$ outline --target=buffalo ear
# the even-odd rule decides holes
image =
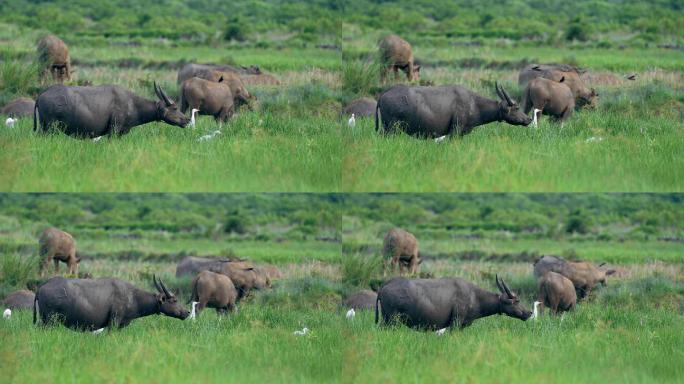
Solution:
[[[219,83],[223,82],[224,78],[225,77],[221,76],[218,81]]]
[[[606,270],[605,274],[607,275],[611,275],[616,273],[616,270],[614,269],[608,269],[610,270]]]
[[[559,81],[560,83],[564,82],[565,78],[565,76],[562,76],[560,80]]]

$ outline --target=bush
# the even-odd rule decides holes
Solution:
[[[591,226],[591,221],[590,217],[581,210],[578,209],[571,213],[566,223],[565,228],[566,233],[573,233],[584,234],[588,233]]]
[[[346,62],[343,66],[342,73],[343,90],[344,89],[348,90],[356,95],[371,95],[373,90],[376,88],[380,80],[380,72],[381,68],[380,64],[371,62],[365,62],[358,60]]]
[[[5,255],[0,259],[0,293],[3,297],[11,291],[25,288],[27,283],[35,276],[38,270],[40,258],[36,255],[28,256],[23,256],[14,252],[13,254]]]
[[[357,253],[357,254],[343,256],[342,263],[342,270],[343,282],[354,286],[369,287],[372,279],[377,277],[381,274],[382,268],[382,258],[375,256],[366,256]]]
[[[28,64],[24,62],[5,60],[0,66],[0,105],[3,105],[12,100],[18,97],[25,96],[30,96],[38,92],[39,88],[38,86],[39,68],[38,64]]]

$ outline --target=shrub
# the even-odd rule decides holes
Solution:
[[[367,256],[357,253],[355,254],[343,256],[342,263],[342,270],[343,282],[351,285],[358,286],[368,287],[372,279],[380,275],[382,263],[382,259],[374,255],[372,256]]]
[[[370,62],[365,62],[358,60],[346,62],[343,66],[342,71],[342,76],[343,88],[357,95],[370,95],[375,87],[379,84],[379,80],[381,67],[378,63]]]

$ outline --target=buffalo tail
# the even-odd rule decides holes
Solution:
[[[379,129],[379,98],[377,104],[376,102],[375,119],[375,129],[377,133]]]
[[[378,324],[379,320],[379,305],[380,299],[379,294],[376,298],[375,309],[375,323]]]
[[[34,132],[37,131],[37,107],[38,105],[37,100],[38,102],[37,98],[36,101],[34,105],[33,118],[33,130]]]
[[[35,325],[37,322],[38,301],[38,295],[36,294],[34,298],[33,315],[33,324]]]

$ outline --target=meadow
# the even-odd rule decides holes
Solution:
[[[53,195],[4,195],[0,201],[0,230],[4,234],[0,250],[0,282],[5,293],[36,279],[35,235],[46,223],[41,210],[54,205],[55,223],[71,230],[85,256],[80,269],[97,277],[113,275],[152,291],[151,274],[158,274],[183,302],[188,299],[188,280],[174,278],[175,263],[185,254],[246,257],[260,265],[271,263],[283,273],[270,290],[259,291],[239,304],[237,313],[219,318],[211,308],[192,322],[157,316],[138,319],[125,329],[109,330],[99,335],[72,331],[60,326],[33,326],[31,311],[15,311],[10,320],[0,321],[0,364],[5,382],[185,382],[189,381],[358,382],[539,382],[676,383],[683,373],[681,344],[684,340],[684,244],[656,239],[662,236],[681,237],[680,226],[669,221],[681,215],[677,196],[643,195],[470,195],[356,195],[334,200],[315,195],[148,195],[57,194]],[[527,323],[500,315],[479,320],[465,330],[451,329],[443,336],[399,326],[377,327],[373,311],[359,311],[352,321],[346,320],[341,298],[384,278],[377,262],[383,234],[392,223],[414,230],[421,242],[421,275],[465,278],[493,291],[495,273],[503,277],[529,309],[537,296],[530,258],[520,254],[547,253],[610,263],[617,271],[605,287],[599,287],[575,311],[562,317],[546,316]],[[516,230],[510,218],[534,214],[547,215],[553,227],[564,226],[574,209],[592,210],[587,234],[562,234],[557,238]],[[317,231],[291,229],[311,212],[343,212],[337,243],[316,239],[332,230],[322,225]],[[445,230],[441,223],[459,224],[450,209],[466,204],[475,212],[489,211],[483,221],[471,220],[471,229]],[[242,235],[200,228],[216,219],[224,227],[233,222],[232,209],[250,218]],[[634,220],[655,219],[649,240],[624,230]],[[297,337],[292,334],[305,326],[312,330],[306,337]],[[460,250],[481,251],[478,257],[465,258]],[[608,239],[617,232],[626,237],[625,242],[595,239]],[[490,258],[492,253],[516,253],[509,258]],[[216,201],[225,203],[221,213],[214,209]],[[190,208],[196,219],[176,222],[177,216],[192,218]],[[455,209],[468,216],[469,209]]]
[[[157,81],[173,99],[178,100],[177,71],[184,63],[191,62],[254,65],[279,78],[281,86],[247,85],[248,90],[258,98],[259,106],[253,111],[239,111],[238,116],[224,125],[217,124],[211,116],[200,116],[194,129],[173,127],[162,123],[151,123],[133,129],[130,134],[97,142],[76,139],[60,134],[49,135],[34,133],[32,119],[20,119],[14,129],[0,131],[0,162],[5,170],[0,177],[2,190],[15,192],[48,191],[54,192],[115,191],[137,192],[286,191],[338,191],[340,184],[340,155],[338,114],[340,53],[336,50],[299,47],[270,48],[184,45],[149,39],[133,45],[96,42],[85,39],[76,39],[69,45],[76,70],[72,84],[115,84],[154,100],[152,82]],[[4,61],[0,83],[6,88],[0,96],[2,104],[17,96],[35,96],[41,89],[37,82],[37,68],[30,65],[34,57],[35,43],[41,32],[2,24],[1,38],[9,42],[2,47]],[[198,142],[199,137],[220,129],[222,134],[207,142]]]
[[[518,69],[531,62],[559,62],[577,65],[590,71],[587,83],[599,92],[599,102],[595,109],[576,112],[565,124],[555,123],[543,118],[538,128],[510,126],[504,123],[493,123],[479,127],[465,137],[453,137],[442,143],[418,139],[402,134],[383,136],[375,133],[374,118],[360,119],[355,130],[343,130],[343,141],[347,150],[342,161],[342,187],[344,191],[451,192],[554,192],[604,192],[673,191],[681,189],[683,162],[678,153],[684,142],[681,117],[684,112],[683,56],[682,51],[640,47],[602,48],[582,45],[540,46],[504,41],[472,45],[432,41],[410,34],[406,39],[414,37],[413,52],[421,66],[421,83],[439,85],[459,84],[495,100],[494,83],[499,81],[519,103],[522,92],[517,83]],[[375,42],[388,31],[361,29],[354,25],[344,25],[343,79],[344,87],[354,92],[350,98],[364,96],[376,97],[391,85],[379,83]],[[628,74],[637,74],[637,81],[625,80]]]

